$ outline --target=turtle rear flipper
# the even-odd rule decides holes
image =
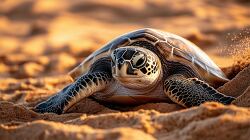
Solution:
[[[165,81],[164,86],[164,90],[168,97],[173,101],[185,107],[188,107],[197,106],[203,103],[208,101],[212,101],[219,102],[223,104],[232,104],[230,103],[236,99],[233,97],[227,96],[217,91],[217,90],[210,86],[206,83],[196,78],[185,78],[184,76],[180,75],[173,75]]]
[[[37,105],[34,110],[37,112],[42,113],[49,112],[58,114],[62,114],[63,113],[73,105],[78,102],[84,98],[89,96],[98,91],[105,89],[111,80],[111,75],[104,72],[97,72],[93,73],[87,74],[79,78],[73,83],[69,85],[59,92],[45,101]]]

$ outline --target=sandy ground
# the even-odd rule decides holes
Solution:
[[[201,1],[185,0],[166,1],[162,0],[134,0],[130,2],[112,0],[108,1],[98,0],[74,0],[70,1],[62,0],[23,0],[17,1],[5,0],[0,2],[0,114],[0,139],[12,140],[19,139],[47,139],[59,140],[64,139],[150,139],[215,139],[244,140],[250,138],[250,17],[250,3],[246,0],[205,0]],[[206,103],[198,107],[185,109],[176,104],[160,103],[152,103],[124,109],[112,109],[90,99],[85,99],[71,108],[68,113],[61,115],[49,114],[39,114],[32,111],[33,106],[54,94],[71,81],[67,74],[70,70],[80,63],[85,57],[115,37],[129,31],[145,27],[149,27],[171,32],[182,36],[190,40],[199,46],[219,65],[231,80],[217,90],[223,93],[237,98],[233,105],[227,106],[216,103]]]

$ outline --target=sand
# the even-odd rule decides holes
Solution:
[[[159,0],[151,1],[134,0],[128,3],[124,1],[80,0],[69,1],[65,0],[23,0],[17,1],[7,0],[0,3],[0,127],[0,139],[6,140],[25,139],[57,140],[68,139],[125,139],[143,139],[147,140],[160,139],[170,140],[177,139],[210,139],[247,140],[250,136],[250,35],[250,16],[249,11],[250,3],[246,0],[223,0],[219,1],[209,0],[199,1],[187,0],[163,1]],[[83,100],[68,110],[66,114],[58,115],[51,113],[39,114],[31,110],[35,105],[57,92],[72,81],[67,73],[91,53],[115,37],[127,32],[144,27],[149,27],[171,32],[183,36],[196,44],[208,54],[222,69],[231,80],[217,89],[221,92],[238,98],[232,104],[227,106],[213,102],[206,103],[199,106],[186,109],[176,104],[162,103],[150,103],[134,107],[120,108],[111,108],[88,98]]]

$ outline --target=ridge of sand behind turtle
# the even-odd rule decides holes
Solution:
[[[0,139],[8,140],[23,139],[27,140],[36,139],[46,140],[79,139],[146,139],[164,139],[168,140],[179,139],[210,139],[247,140],[250,136],[250,35],[250,18],[249,11],[250,3],[246,0],[235,1],[237,0],[217,1],[209,0],[199,1],[185,0],[185,6],[183,6],[183,0],[169,1],[134,0],[129,3],[121,1],[86,0],[82,1],[78,0],[71,1],[63,0],[26,0],[14,1],[2,1],[0,7],[0,131]],[[221,104],[210,102],[197,107],[185,109],[176,104],[160,103],[150,103],[134,107],[111,109],[89,98],[85,99],[69,109],[66,114],[58,115],[50,113],[40,114],[32,111],[33,107],[71,82],[66,73],[82,61],[88,55],[115,37],[129,31],[145,27],[150,27],[178,34],[190,40],[199,46],[219,65],[230,79],[228,83],[217,89],[221,92],[238,98],[232,105],[226,106]]]

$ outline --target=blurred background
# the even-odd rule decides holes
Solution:
[[[24,78],[66,74],[71,69],[81,62],[85,57],[95,50],[101,47],[115,37],[127,32],[141,28],[150,27],[174,33],[189,39],[203,49],[219,66],[224,67],[231,65],[231,60],[233,57],[233,52],[245,47],[249,47],[250,27],[250,0],[125,0],[121,1],[117,0],[0,0],[0,78],[10,77],[17,78]]]

